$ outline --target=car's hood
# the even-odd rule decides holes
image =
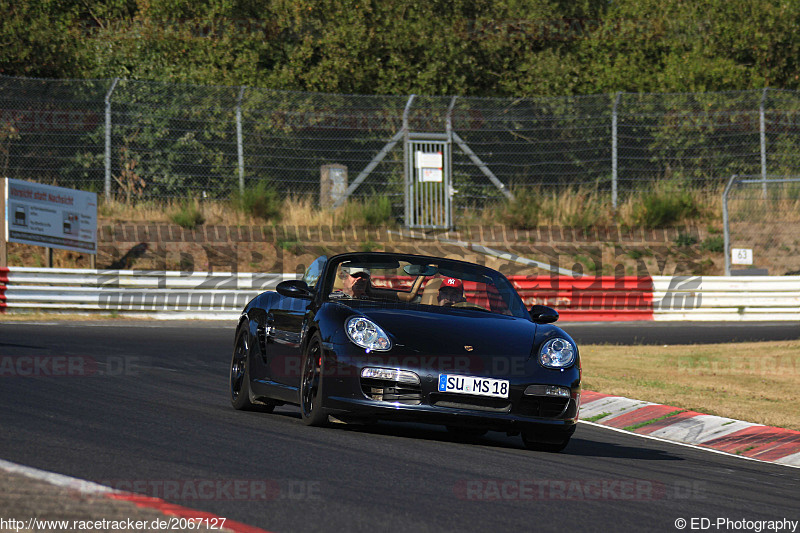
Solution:
[[[529,357],[534,343],[536,325],[529,320],[481,311],[431,308],[429,310],[402,308],[362,308],[356,310],[374,321],[390,335],[394,343],[406,353],[437,354],[461,354],[468,353],[478,356],[508,355]]]

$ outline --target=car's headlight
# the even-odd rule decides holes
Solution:
[[[370,320],[363,317],[359,317],[355,316],[350,318],[346,322],[345,329],[350,340],[357,345],[364,348],[368,351],[388,351],[392,346],[391,341],[386,333],[376,324]]]
[[[560,337],[556,337],[545,342],[542,346],[539,352],[539,360],[543,366],[550,368],[565,368],[570,366],[575,362],[576,348],[569,340]]]

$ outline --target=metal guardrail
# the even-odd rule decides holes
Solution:
[[[654,319],[668,321],[690,320],[695,321],[800,321],[800,276],[743,276],[739,277],[713,276],[695,276],[673,277],[653,277],[654,288],[653,299]]]
[[[128,316],[143,316],[162,319],[172,318],[185,319],[235,319],[250,300],[261,292],[273,289],[282,280],[298,278],[295,274],[226,273],[193,273],[170,271],[136,271],[130,270],[112,271],[85,269],[56,269],[13,267],[0,270],[0,310],[19,312],[43,311],[61,313],[98,314],[116,314]]]
[[[0,270],[0,311],[96,314],[114,314],[165,319],[235,319],[249,300],[261,292],[274,289],[280,281],[298,278],[297,274],[225,273],[191,273],[171,271],[114,271],[83,269],[57,269],[13,267]],[[543,303],[555,306],[565,320],[651,320],[800,321],[800,276],[763,277],[685,276],[642,278],[601,278],[562,276],[510,276],[526,304]]]

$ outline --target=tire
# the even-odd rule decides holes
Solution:
[[[270,412],[274,409],[275,405],[272,403],[255,403],[251,397],[250,385],[249,364],[251,353],[251,347],[247,330],[242,327],[237,334],[231,362],[229,383],[230,387],[230,398],[231,404],[235,409],[240,410]]]
[[[555,453],[560,452],[566,448],[575,429],[574,426],[569,430],[545,430],[535,429],[522,431],[522,438],[524,446],[529,450]]]
[[[323,379],[321,370],[322,344],[319,334],[315,333],[304,352],[302,360],[302,373],[300,387],[300,408],[302,421],[306,426],[325,426],[329,420],[327,414],[322,406],[323,390]]]

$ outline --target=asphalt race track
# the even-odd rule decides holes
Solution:
[[[274,414],[238,412],[230,407],[227,396],[228,365],[233,342],[232,323],[107,321],[103,322],[30,324],[17,322],[0,322],[0,458],[10,461],[147,494],[276,532],[345,531],[625,531],[678,531],[675,520],[710,519],[711,531],[734,531],[733,525],[716,527],[717,521],[800,520],[797,498],[800,469],[751,461],[581,424],[568,448],[560,455],[525,451],[519,438],[494,433],[471,442],[456,439],[438,426],[382,423],[367,427],[306,428],[294,407],[279,408]],[[563,324],[579,343],[602,342],[625,344],[634,341],[662,344],[800,338],[798,324],[749,325],[623,324]]]

